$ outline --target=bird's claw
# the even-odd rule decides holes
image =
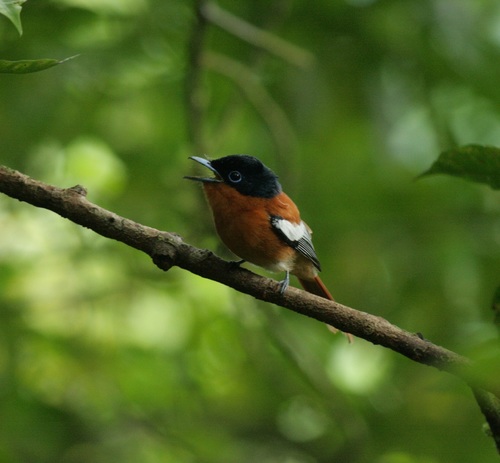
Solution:
[[[287,270],[286,274],[285,279],[280,282],[279,284],[279,288],[280,294],[284,294],[289,285],[290,279],[289,273]]]

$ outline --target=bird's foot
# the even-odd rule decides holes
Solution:
[[[282,295],[284,294],[288,286],[289,286],[290,278],[289,272],[287,270],[286,274],[285,279],[280,282],[279,285],[279,290]]]
[[[230,261],[228,262],[230,266],[235,267],[239,267],[244,263],[247,261],[243,259],[240,260],[234,261]]]

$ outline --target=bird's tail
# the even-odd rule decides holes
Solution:
[[[303,279],[299,278],[298,280],[304,289],[305,290],[310,293],[324,298],[332,301],[336,301],[335,300],[325,285],[322,281],[319,276],[315,276],[314,279],[308,280]],[[353,336],[349,333],[343,333],[347,338],[349,343],[353,343]],[[335,333],[340,331],[328,324],[327,326],[329,330]]]
[[[334,301],[333,297],[325,285],[322,281],[319,276],[316,276],[313,280],[298,279],[303,288],[308,292],[324,298],[330,300]]]

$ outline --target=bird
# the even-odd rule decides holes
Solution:
[[[312,242],[312,232],[308,225],[302,220],[297,206],[283,190],[277,175],[256,157],[244,154],[234,154],[212,160],[194,156],[188,158],[207,168],[213,173],[213,177],[185,176],[184,178],[202,183],[206,199],[211,209],[217,233],[229,250],[241,259],[238,263],[248,262],[273,272],[285,272],[285,278],[279,283],[279,290],[283,294],[289,285],[291,274],[295,276],[306,291],[329,300],[335,300],[318,274],[321,267]]]

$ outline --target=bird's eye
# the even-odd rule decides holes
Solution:
[[[241,181],[242,180],[242,176],[240,172],[238,171],[231,171],[228,175],[228,179],[233,183],[237,183]]]

